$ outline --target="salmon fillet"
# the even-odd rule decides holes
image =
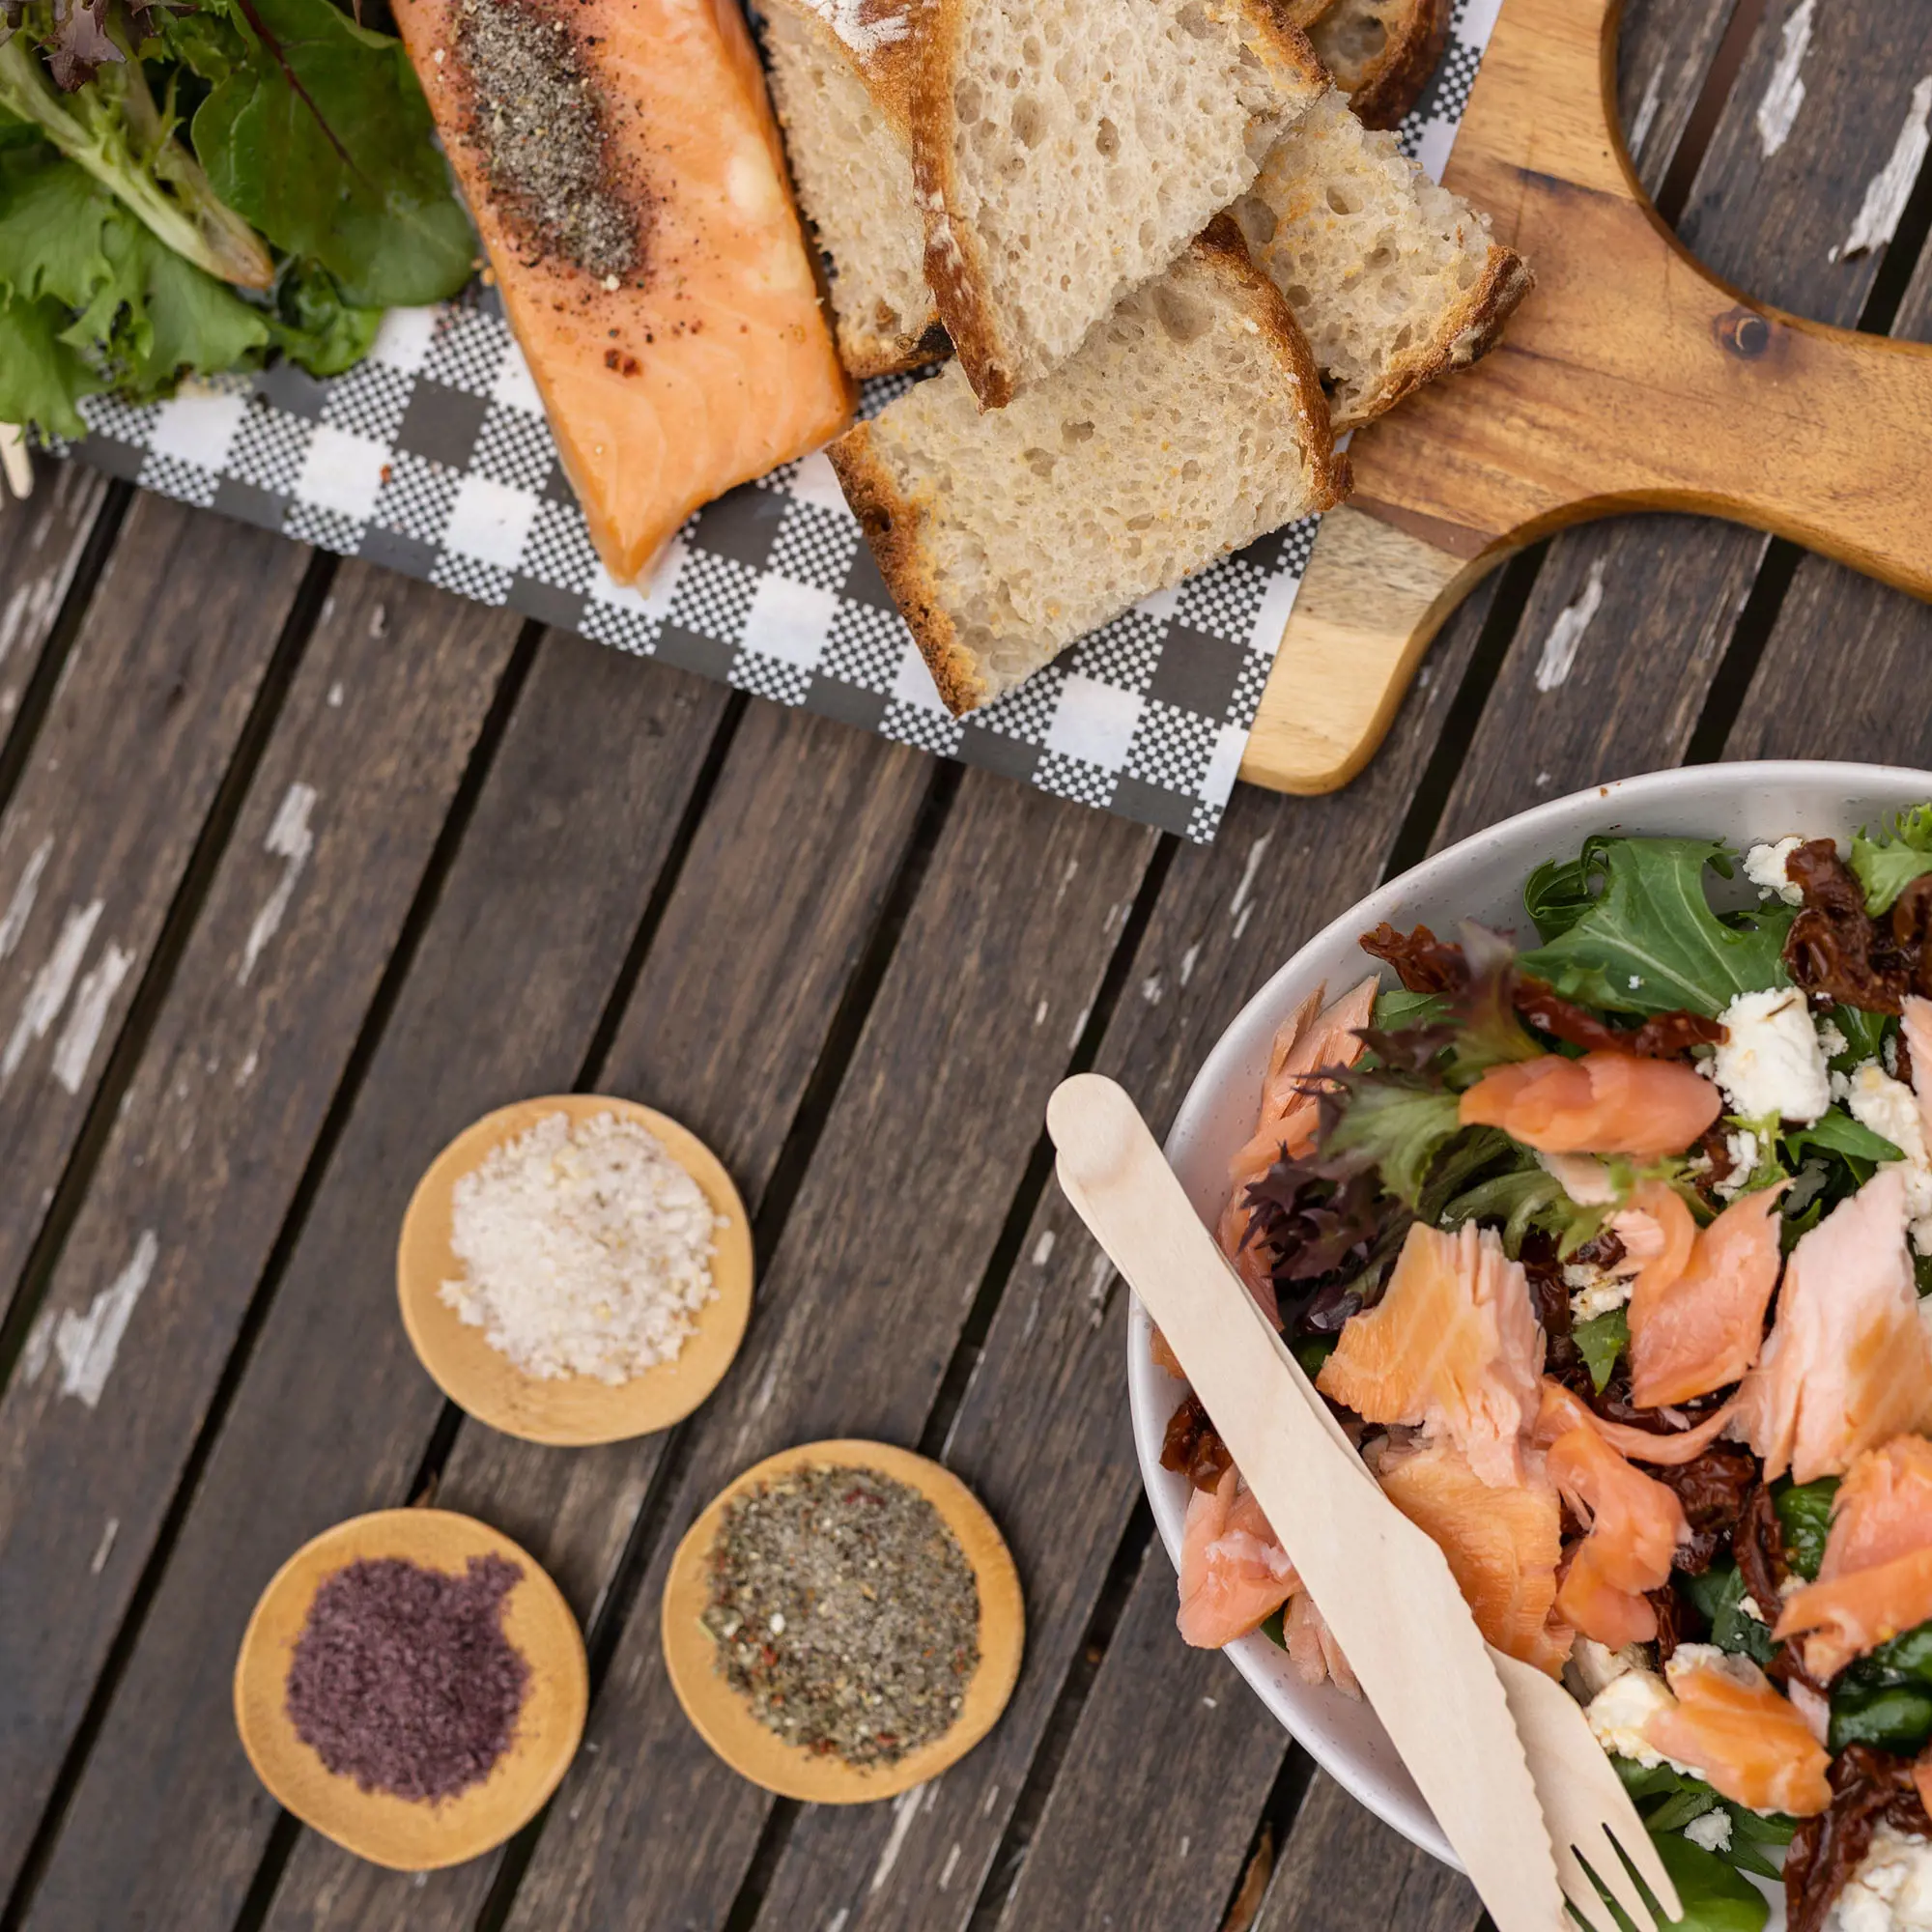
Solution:
[[[1721,1112],[1722,1098],[1716,1086],[1684,1065],[1601,1050],[1575,1060],[1552,1054],[1492,1067],[1461,1097],[1461,1122],[1497,1126],[1524,1145],[1551,1153],[1621,1153],[1651,1161],[1683,1151],[1701,1137]]]
[[[828,441],[848,420],[852,395],[822,312],[756,56],[734,0],[395,0],[398,24],[483,242],[600,558],[613,581],[634,581],[694,510],[732,487]],[[594,184],[559,171],[538,127],[514,150],[503,128],[545,84],[564,105],[556,121],[596,113],[601,138],[579,142],[600,171]],[[560,44],[549,65],[531,51],[546,32]]]
[[[1237,1470],[1230,1466],[1212,1491],[1196,1490],[1191,1493],[1184,1524],[1179,1573],[1179,1606],[1177,1621],[1182,1639],[1194,1647],[1219,1648],[1253,1631],[1300,1588],[1298,1577],[1252,1492],[1243,1486]]]
[[[1832,1796],[1827,1775],[1831,1759],[1795,1708],[1749,1660],[1702,1645],[1682,1645],[1665,1668],[1675,1704],[1657,1713],[1645,1726],[1645,1742],[1667,1757],[1699,1772],[1720,1795],[1754,1810],[1782,1812],[1795,1817],[1816,1816],[1829,1808]]]

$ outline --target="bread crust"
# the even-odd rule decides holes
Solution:
[[[926,558],[921,532],[928,513],[923,498],[903,491],[877,450],[871,424],[862,421],[830,445],[827,452],[884,580],[917,642],[946,707],[959,717],[998,696],[976,655],[962,643]],[[1200,265],[1227,286],[1289,374],[1294,390],[1311,512],[1331,507],[1348,495],[1353,481],[1347,455],[1337,450],[1318,365],[1285,298],[1252,259],[1236,222],[1222,213],[1189,245]]]
[[[1383,54],[1364,68],[1348,90],[1351,107],[1366,127],[1377,130],[1397,128],[1420,97],[1446,45],[1453,11],[1453,0],[1409,0],[1407,11],[1388,33]]]
[[[1366,397],[1358,409],[1336,421],[1338,431],[1358,428],[1386,412],[1409,394],[1448,371],[1469,367],[1498,343],[1510,315],[1536,283],[1526,261],[1502,243],[1492,243],[1483,274],[1474,289],[1447,309],[1434,337],[1395,358],[1384,381]]]
[[[968,381],[983,409],[1004,408],[1016,392],[1011,345],[1002,340],[988,292],[991,277],[977,234],[951,215],[959,199],[953,155],[954,95],[968,9],[978,0],[927,0],[920,14],[910,78],[910,124],[915,185],[926,230],[925,270],[938,312]],[[1317,85],[1326,72],[1295,19],[1307,0],[1214,0],[1221,10],[1245,23],[1243,39],[1272,71],[1290,77],[1290,84]]]

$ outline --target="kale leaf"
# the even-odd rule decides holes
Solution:
[[[1568,923],[1517,962],[1522,972],[1548,982],[1564,997],[1614,1011],[1655,1013],[1680,1009],[1708,1015],[1719,1013],[1736,994],[1789,982],[1780,954],[1791,909],[1768,909],[1721,920],[1712,908],[1704,885],[1704,871],[1728,865],[1722,845],[1687,838],[1592,839],[1558,892],[1547,866],[1534,874],[1525,895],[1533,916],[1548,921],[1554,907]]]
[[[1851,865],[1865,892],[1867,910],[1875,915],[1888,911],[1914,879],[1932,871],[1932,802],[1900,812],[1878,827],[1876,833],[1861,828],[1852,842]]]
[[[1627,1311],[1619,1306],[1573,1326],[1572,1338],[1582,1357],[1598,1393],[1602,1393],[1613,1375],[1618,1361],[1629,1349],[1629,1330]]]

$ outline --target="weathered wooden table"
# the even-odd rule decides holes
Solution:
[[[9,1298],[0,1339],[0,1880],[8,1924],[46,1928],[719,1928],[823,1932],[989,1927],[1473,1932],[1472,1894],[1316,1776],[1221,1659],[1182,1649],[1125,1426],[1122,1296],[1051,1184],[1040,1122],[1046,1093],[1072,1066],[1114,1071],[1162,1122],[1227,1018],[1304,935],[1427,848],[1594,779],[1721,755],[1832,755],[1932,764],[1932,611],[1743,530],[1661,517],[1598,526],[1523,556],[1450,624],[1379,758],[1348,792],[1310,802],[1242,791],[1206,851],[856,733],[68,469],[0,515],[0,1271]],[[1032,1622],[1024,1679],[990,1741],[930,1788],[868,1810],[806,1811],[734,1780],[684,1724],[659,1663],[656,1605],[678,1530],[730,1473],[783,1443],[834,1434],[876,1435],[941,1454],[988,1499],[1020,1560]],[[464,1422],[415,1367],[394,1311],[393,1243],[414,1176],[455,1128],[510,1097],[577,1086],[637,1095],[687,1121],[725,1155],[754,1213],[763,1276],[746,1352],[709,1406],[669,1435],[582,1454],[538,1450]],[[550,1564],[588,1627],[594,1701],[585,1750],[546,1817],[497,1858],[414,1882],[361,1865],[276,1812],[236,1745],[227,1686],[240,1633],[261,1584],[299,1541],[353,1512],[427,1496],[498,1522]],[[1918,0],[1632,0],[1619,85],[1641,171],[1706,260],[1766,298],[1835,323],[1932,334],[1932,176],[1918,180],[1891,247],[1840,257],[1875,176],[1918,162],[1932,12]]]

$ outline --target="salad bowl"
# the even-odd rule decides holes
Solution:
[[[1735,851],[1796,835],[1848,839],[1857,829],[1932,797],[1932,772],[1840,762],[1765,761],[1690,767],[1604,784],[1545,804],[1478,833],[1387,883],[1304,944],[1253,996],[1211,1050],[1177,1114],[1165,1151],[1194,1208],[1212,1227],[1228,1198],[1230,1159],[1251,1136],[1274,1034],[1297,1006],[1324,981],[1332,997],[1355,983],[1374,963],[1359,949],[1358,937],[1384,920],[1403,929],[1423,922],[1443,932],[1466,919],[1533,939],[1521,897],[1525,879],[1545,860],[1572,858],[1593,834],[1718,839]],[[1307,1686],[1278,1647],[1259,1631],[1227,1646],[1227,1654],[1268,1710],[1336,1781],[1395,1830],[1446,1863],[1455,1860],[1372,1709],[1328,1686]],[[1151,1358],[1151,1323],[1136,1301],[1128,1324],[1128,1386],[1137,1455],[1156,1524],[1171,1559],[1178,1564],[1189,1488],[1185,1477],[1161,1467],[1162,1437],[1181,1386]],[[1739,906],[1755,903],[1756,891],[1739,877],[1732,887]]]

